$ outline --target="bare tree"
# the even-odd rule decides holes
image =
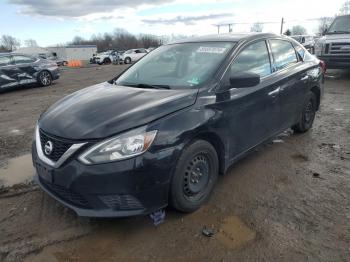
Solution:
[[[251,27],[250,31],[253,32],[262,32],[263,30],[263,24],[258,22],[255,22]]]
[[[307,32],[306,28],[300,25],[295,25],[297,26],[293,26],[291,30],[292,35],[303,35],[307,33]]]
[[[28,47],[38,47],[38,45],[36,41],[37,40],[32,39],[28,39],[24,41],[24,45]]]
[[[292,30],[288,29],[282,34],[289,36],[291,36],[291,31]]]
[[[0,45],[4,47],[7,51],[13,51],[20,47],[20,40],[12,36],[8,35],[2,35],[1,39],[0,40]]]
[[[330,25],[334,19],[334,17],[322,17],[319,19],[319,23],[316,34],[321,35],[325,32],[325,30],[329,28]]]

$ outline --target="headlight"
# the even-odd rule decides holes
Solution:
[[[145,152],[150,146],[154,140],[157,133],[156,130],[146,132],[144,127],[134,130],[117,136],[101,142],[84,152],[79,158],[80,161],[86,164],[95,164],[104,163],[121,160],[133,157],[141,154]]]

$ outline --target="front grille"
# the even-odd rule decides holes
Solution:
[[[328,54],[329,52],[329,48],[330,44],[326,44],[325,47],[325,54]]]
[[[52,193],[59,198],[60,198],[66,202],[72,204],[72,205],[84,208],[91,208],[87,200],[80,194],[72,191],[62,186],[57,185],[53,184],[47,182],[42,179],[40,179],[41,184],[48,190]]]
[[[40,130],[40,139],[42,150],[46,157],[50,159],[55,162],[59,160],[61,157],[73,144],[54,137],[47,134]],[[44,149],[47,142],[47,141],[51,141],[53,144],[53,150],[50,155],[45,154],[45,150]]]
[[[331,43],[330,47],[329,54],[338,55],[345,54],[350,55],[350,42],[339,42],[335,43]]]
[[[139,200],[135,197],[131,195],[119,195],[116,194],[112,195],[107,195],[99,196],[99,197],[104,204],[113,209],[120,210],[128,210],[143,209],[142,205]]]

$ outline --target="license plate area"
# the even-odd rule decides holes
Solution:
[[[51,168],[47,168],[47,167],[38,163],[36,163],[36,168],[38,176],[46,181],[50,183],[53,183],[53,170]]]

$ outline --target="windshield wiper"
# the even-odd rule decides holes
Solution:
[[[140,88],[156,89],[170,89],[170,86],[166,85],[157,85],[145,84],[141,83],[139,84],[131,84],[126,86],[128,86]]]

